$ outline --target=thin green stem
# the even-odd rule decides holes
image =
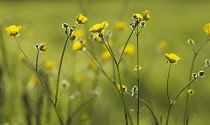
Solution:
[[[128,125],[128,117],[126,105],[124,96],[122,84],[120,71],[119,66],[119,64],[118,64],[114,54],[109,43],[107,38],[101,33],[101,35],[103,35],[104,40],[107,40],[105,41],[104,42],[104,43],[107,49],[112,57],[112,59],[113,61],[116,66],[117,70],[118,78],[120,86],[120,91],[123,103],[124,114],[126,123],[126,125]]]
[[[120,66],[116,64],[117,72],[120,86],[120,90],[123,103],[124,112],[124,116],[126,121],[126,125],[128,125],[128,118],[126,106],[124,95],[122,84],[120,71],[119,67]]]
[[[173,104],[170,104],[168,110],[166,122],[166,125],[168,125],[170,114],[171,109]]]
[[[169,89],[169,80],[171,67],[172,63],[170,63],[168,71],[167,80],[166,85],[167,83],[166,87],[167,95],[168,104],[170,105],[171,101],[170,103]]]
[[[147,103],[143,100],[139,98],[140,103],[141,102],[148,108],[152,115],[155,121],[155,125],[159,125],[157,118],[154,113],[152,109],[149,105],[148,103]]]
[[[137,107],[137,125],[139,125],[140,111],[140,100],[139,102],[140,98],[140,90],[139,92],[140,84],[140,77],[139,79],[140,75],[140,71],[139,68],[140,64],[139,59],[140,59],[139,54],[139,35],[138,31],[139,33],[138,28],[137,26],[136,30],[137,28],[136,32],[137,30],[136,37],[136,42],[137,46],[136,44],[137,50],[137,65],[136,63],[137,67],[137,82],[138,90],[138,94],[137,99],[138,97],[138,101],[137,104],[138,102]]]
[[[58,97],[58,90],[59,86],[60,76],[62,66],[63,60],[65,53],[65,52],[69,38],[73,32],[73,30],[70,30],[72,31],[68,34],[70,35],[67,35],[66,41],[65,41],[63,50],[61,56],[59,66],[57,78],[56,90],[55,99],[55,105],[57,105]],[[75,29],[77,25],[75,25],[74,29]]]
[[[64,123],[60,114],[59,113],[57,106],[58,105],[53,104],[55,105],[53,105],[57,115],[61,125],[64,125]]]
[[[189,82],[191,78],[191,76],[193,71],[196,58],[205,45],[209,42],[207,41],[210,41],[210,39],[208,36],[206,39],[201,45],[196,52],[194,48],[192,49],[194,54],[191,65],[189,77]],[[184,125],[188,125],[189,117],[189,112],[190,98],[191,98],[189,94],[187,94],[186,104],[184,114]],[[189,89],[192,87],[190,86],[187,88]]]
[[[35,71],[38,77],[38,79],[39,79],[42,86],[44,90],[47,95],[47,96],[52,104],[53,104],[54,107],[58,118],[61,124],[62,125],[64,125],[63,121],[58,111],[54,101],[53,100],[48,91],[44,83],[43,82],[43,81],[39,72],[38,71],[38,61],[39,53],[38,55],[39,51],[37,54],[36,63],[36,69],[31,62],[22,49],[22,48],[19,43],[18,38],[17,40],[16,35],[15,37],[16,41],[21,51],[29,63],[30,65]]]
[[[66,122],[66,125],[70,125],[70,123],[71,123],[74,116],[86,105],[92,100],[96,97],[91,96],[93,97],[91,97],[86,100],[80,105],[79,104],[79,108],[78,106],[73,113],[71,113],[73,114],[69,116]]]
[[[54,103],[54,102],[49,93],[45,85],[44,84],[42,79],[38,71],[33,65],[22,49],[22,48],[19,43],[18,39],[17,39],[15,35],[15,39],[17,43],[19,48],[29,63],[30,65],[35,71],[40,81],[42,86],[43,86],[45,92],[52,103],[53,105]],[[39,59],[35,59],[37,60]],[[36,61],[36,62],[37,62],[38,61]]]
[[[136,28],[137,27],[134,27],[129,36],[124,46],[122,51],[118,62],[117,61],[118,64],[118,66],[123,58],[124,53],[125,49],[126,48],[128,43],[129,43],[131,37]]]
[[[113,62],[117,65],[117,62],[115,56],[109,43],[107,38],[101,33],[103,36],[103,38],[104,44],[106,48],[109,52],[112,58]]]
[[[36,62],[36,70],[38,70],[38,63],[40,50],[38,49],[37,49]]]
[[[111,79],[107,74],[103,68],[103,67],[100,62],[91,50],[86,46],[86,49],[91,55],[94,59],[98,65],[100,69],[104,75],[109,81],[115,85],[116,84],[115,80]]]
[[[195,81],[194,79],[190,81],[187,85],[183,87],[175,97],[173,100],[174,103],[176,100],[183,91]]]
[[[174,104],[176,100],[185,89],[192,84],[195,80],[193,80],[195,79],[191,80],[188,84],[184,86],[174,98],[172,101],[172,103],[171,101],[168,109],[167,117],[166,124],[167,125],[168,125],[170,114],[171,109]]]
[[[158,120],[153,111],[149,104],[145,101],[139,98],[139,99],[137,98],[139,97],[133,96],[132,95],[132,94],[127,91],[125,92],[128,94],[137,99],[137,100],[139,100],[139,102],[143,103],[149,110],[151,113],[155,121],[155,125],[159,125],[159,124]]]
[[[18,40],[16,36],[14,36],[15,39],[18,45],[18,46],[22,53],[25,57],[28,62],[33,69],[36,70],[36,69],[31,62],[22,49],[22,47],[20,45]]]
[[[55,105],[57,105],[58,97],[58,92],[60,77],[61,69],[62,65],[65,52],[66,47],[69,39],[69,37],[67,37],[65,42],[63,50],[61,56],[59,66],[57,78],[56,90],[55,99]]]

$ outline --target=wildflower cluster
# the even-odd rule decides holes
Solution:
[[[145,21],[148,21],[151,17],[148,10],[146,10],[142,13],[144,14],[138,14],[140,13],[135,14],[134,13],[132,17],[134,20],[134,22],[130,24],[131,28],[135,28],[139,23],[141,27],[144,27],[146,25]]]
[[[47,49],[46,44],[47,43],[43,42],[39,44],[34,45],[36,46],[35,47],[38,51],[43,52],[41,51],[46,51]]]
[[[146,21],[148,21],[151,17],[148,10],[145,10],[142,14],[136,13],[132,16],[134,22],[129,25],[133,28],[126,42],[122,48],[118,50],[118,55],[113,50],[113,43],[111,39],[112,33],[111,31],[104,31],[109,25],[107,21],[93,25],[89,30],[92,34],[90,35],[90,39],[98,42],[103,44],[103,48],[105,51],[102,50],[102,54],[101,55],[103,59],[112,59],[112,77],[103,67],[101,61],[96,57],[94,52],[89,49],[83,30],[76,30],[77,26],[84,25],[88,20],[88,18],[81,14],[77,15],[75,20],[76,24],[71,27],[66,23],[62,23],[66,37],[66,39],[59,63],[58,70],[56,67],[57,63],[50,61],[44,61],[41,66],[49,70],[56,69],[55,73],[57,76],[57,82],[56,86],[51,88],[48,83],[49,81],[48,76],[43,68],[38,69],[39,59],[39,53],[48,50],[45,42],[40,43],[35,45],[36,50],[37,48],[37,53],[35,67],[33,64],[28,58],[24,52],[19,44],[18,39],[15,37],[21,34],[20,33],[22,26],[17,26],[13,25],[6,28],[6,32],[11,36],[14,36],[23,54],[22,60],[27,60],[37,75],[37,77],[31,77],[28,83],[28,87],[32,89],[40,82],[49,100],[52,104],[54,108],[61,125],[64,125],[64,122],[60,114],[58,106],[58,102],[61,97],[67,90],[73,86],[77,86],[76,91],[72,93],[68,98],[69,104],[74,100],[82,96],[82,100],[84,100],[84,95],[82,87],[86,81],[88,81],[84,74],[80,74],[73,77],[69,76],[69,79],[60,80],[61,70],[62,65],[65,51],[67,46],[68,41],[71,41],[71,49],[74,51],[82,51],[86,50],[87,54],[91,59],[91,60],[87,65],[85,72],[87,75],[86,71],[91,69],[95,73],[93,76],[96,78],[92,81],[96,83],[98,82],[98,71],[100,70],[104,75],[114,86],[119,94],[121,98],[124,110],[124,114],[126,123],[128,125],[128,117],[129,113],[124,94],[129,94],[129,96],[135,98],[137,102],[136,112],[137,118],[137,125],[139,125],[140,111],[140,103],[142,103],[148,108],[152,115],[154,119],[156,125],[162,124],[162,118],[159,122],[151,107],[145,101],[140,98],[140,93],[139,89],[141,88],[140,81],[140,72],[142,68],[140,65],[139,36],[142,28],[146,25]],[[192,83],[200,78],[205,76],[205,69],[210,67],[210,60],[206,60],[203,68],[196,73],[192,73],[195,59],[202,48],[210,39],[210,22],[204,26],[204,31],[207,36],[207,39],[197,51],[194,49],[195,44],[194,40],[190,39],[186,42],[191,45],[194,55],[190,75],[190,79],[188,83],[173,97],[170,96],[170,90],[169,86],[171,67],[172,65],[177,63],[182,58],[177,55],[173,53],[165,53],[165,57],[170,65],[167,76],[166,87],[166,92],[168,104],[168,109],[166,117],[166,125],[168,125],[171,109],[177,99],[181,93],[185,92],[189,95],[193,95],[195,93],[193,87],[189,87]],[[136,65],[133,70],[135,70],[136,76],[134,76],[136,83],[137,84],[132,87],[131,92],[127,92],[127,85],[123,85],[123,80],[127,78],[127,73],[123,74],[125,76],[122,80],[121,67],[121,62],[125,57],[136,54]],[[68,116],[66,124],[69,124],[74,116],[82,107],[93,99],[100,96],[102,92],[102,88],[98,87],[94,84],[90,93],[90,97],[86,100],[80,105],[78,107],[73,114]],[[119,22],[114,26],[119,30],[124,31],[126,28],[126,23]],[[165,41],[161,41],[158,47],[162,50],[167,50],[168,46]],[[136,45],[130,44],[129,42],[131,37],[134,32],[136,36]],[[90,117],[86,114],[81,116],[81,121],[90,121]],[[55,87],[55,95],[54,98],[51,94],[51,89]],[[37,102],[41,104],[39,100]],[[190,109],[187,106],[186,109]],[[185,112],[188,114],[188,111]],[[42,96],[38,96],[41,98]],[[71,81],[69,80],[74,79]]]

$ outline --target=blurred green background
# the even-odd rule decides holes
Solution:
[[[99,0],[58,1],[6,0],[1,0],[0,3],[0,38],[1,42],[0,65],[0,88],[0,103],[0,124],[4,125],[27,125],[28,108],[25,105],[23,97],[27,96],[32,109],[31,113],[32,121],[32,125],[44,124],[55,125],[59,124],[55,112],[48,102],[39,83],[35,90],[28,88],[27,85],[31,77],[36,75],[27,63],[20,62],[20,51],[14,39],[7,34],[4,29],[11,25],[19,25],[23,26],[23,30],[18,38],[24,51],[35,64],[36,50],[33,46],[44,41],[47,43],[47,51],[40,54],[40,63],[51,60],[58,64],[65,39],[64,29],[60,26],[64,23],[68,23],[71,26],[75,25],[75,19],[76,15],[81,13],[88,18],[88,22],[82,26],[76,28],[84,30],[87,41],[86,45],[90,48],[99,59],[107,73],[112,77],[112,68],[111,59],[106,60],[101,58],[101,53],[104,51],[102,45],[89,39],[91,33],[87,30],[95,24],[104,21],[108,21],[109,25],[106,29],[112,31],[113,50],[119,58],[119,51],[125,43],[131,31],[129,24],[133,22],[132,15],[135,13],[142,13],[145,9],[149,10],[152,17],[146,24],[140,35],[140,62],[142,67],[140,79],[141,85],[141,98],[146,101],[152,108],[158,118],[162,117],[164,123],[167,111],[166,84],[167,73],[169,65],[164,56],[165,53],[174,53],[182,58],[176,65],[172,65],[170,81],[170,94],[173,98],[181,88],[188,83],[189,77],[190,67],[193,55],[191,47],[186,41],[190,38],[195,41],[195,50],[199,47],[206,38],[203,28],[205,24],[210,23],[210,2],[207,0],[196,0],[192,1],[188,0],[179,1],[167,0],[146,0],[148,1],[128,0],[105,1]],[[77,107],[90,97],[90,91],[98,86],[103,90],[101,95],[84,106],[74,117],[72,124],[79,125],[120,125],[124,124],[123,108],[119,95],[112,84],[108,81],[100,71],[87,69],[88,64],[91,60],[86,52],[79,52],[71,50],[72,43],[69,41],[65,55],[64,62],[62,70],[61,79],[67,79],[71,85],[59,100],[59,108],[64,119],[66,120],[69,112],[71,114]],[[205,77],[195,82],[194,87],[195,94],[192,97],[190,125],[208,125],[210,115],[209,102],[210,95],[209,90],[210,72],[207,68]],[[136,72],[132,70],[136,64],[136,54],[123,58],[121,69],[123,77],[123,82],[130,92],[133,86],[137,85],[136,80]],[[183,123],[183,117],[186,98],[186,90],[178,99],[171,112],[170,125],[179,125]],[[210,59],[209,50],[210,45],[208,43],[199,54],[195,63],[194,72],[198,72],[204,65],[205,59]],[[153,125],[153,120],[151,114],[145,106],[141,104],[141,115],[140,122],[144,125]],[[43,76],[49,84],[52,97],[55,93],[56,75],[45,71]],[[130,113],[134,122],[137,101],[130,96],[126,94],[126,101],[129,109],[133,109],[135,111]],[[127,24],[126,31],[118,31],[115,27],[115,23],[121,21]],[[81,97],[74,100],[69,100],[69,96],[73,94],[76,90],[81,92]],[[167,44],[167,49],[161,49],[159,43],[164,40]],[[81,76],[85,78],[81,84],[78,84],[76,79]],[[129,43],[136,45],[136,40],[134,34]],[[40,123],[36,123],[36,114],[40,114],[41,118]],[[43,104],[39,106],[39,100],[43,95],[44,99]],[[84,114],[89,117],[86,119],[80,119]],[[60,93],[64,90],[59,89]]]

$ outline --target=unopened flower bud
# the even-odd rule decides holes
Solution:
[[[65,23],[63,24],[62,25],[63,28],[68,28],[68,24]]]
[[[187,43],[193,46],[195,45],[194,40],[190,39],[189,40],[188,38]]]
[[[204,71],[199,71],[198,74],[199,77],[204,77],[205,73]]]
[[[133,23],[130,24],[131,28],[135,28],[135,24]]]
[[[205,60],[205,67],[209,67],[210,65],[210,60],[206,59],[208,60]]]
[[[193,73],[192,75],[195,81],[196,80],[197,80],[198,77],[196,73]]]
[[[143,21],[139,24],[143,27],[146,26],[146,22]]]

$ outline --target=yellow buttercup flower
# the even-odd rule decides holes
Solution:
[[[107,50],[102,53],[102,58],[107,59],[111,58],[111,56],[109,52],[109,50],[108,52]]]
[[[133,55],[135,52],[135,46],[130,44],[131,45],[127,45],[124,51],[124,54],[129,55]]]
[[[143,18],[144,17],[140,14],[133,14],[133,19],[136,20],[141,21]]]
[[[84,76],[80,75],[78,77],[77,75],[76,82],[78,84],[80,84],[84,82],[85,80]]]
[[[5,28],[5,29],[10,36],[18,36],[19,35],[22,28],[22,26],[17,26],[13,25],[11,26]]]
[[[102,22],[101,24],[97,24],[90,28],[89,31],[96,33],[103,31],[108,25],[108,22],[106,21]]]
[[[126,25],[127,26],[125,22],[116,22],[115,25],[116,29],[123,31],[127,30],[126,29]]]
[[[83,14],[78,14],[76,17],[76,22],[79,24],[83,24],[87,22],[88,18],[82,15]]]
[[[174,54],[170,54],[166,53],[165,56],[168,60],[171,64],[172,63],[176,64],[178,60],[182,59],[181,58]]]
[[[92,61],[90,61],[88,65],[89,68],[92,69],[96,69],[97,68],[96,64]]]
[[[152,17],[149,15],[149,11],[147,10],[145,10],[142,15],[144,20],[146,21],[150,19]]]
[[[75,41],[74,43],[73,41],[72,50],[78,51],[76,50],[83,50],[85,46],[84,44],[79,41]]]
[[[210,23],[209,23],[205,25],[204,27],[204,31],[208,37],[209,35],[210,37]]]

